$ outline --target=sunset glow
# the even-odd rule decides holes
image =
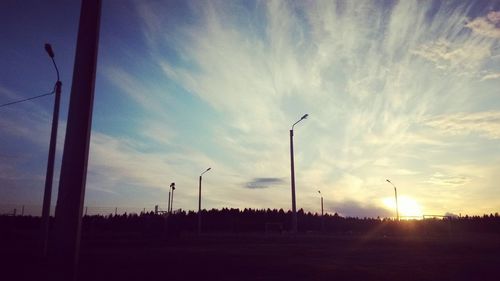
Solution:
[[[405,196],[398,197],[399,214],[401,219],[405,219],[405,217],[414,219],[415,218],[421,218],[424,214],[421,207],[417,202],[417,201],[409,197]],[[396,207],[395,198],[394,197],[388,198],[383,199],[383,203],[388,210],[395,212]]]

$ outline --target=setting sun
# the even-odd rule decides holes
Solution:
[[[399,198],[398,196],[399,213],[400,217],[404,218],[405,217],[422,217],[423,213],[420,205],[413,199],[409,197],[405,196],[400,196]],[[395,199],[393,198],[386,198],[384,199],[383,200],[384,204],[387,208],[391,210],[395,210],[396,206]]]

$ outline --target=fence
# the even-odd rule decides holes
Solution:
[[[155,212],[155,205],[151,206],[145,207],[123,206],[95,206],[89,205],[84,207],[83,211],[83,215],[122,215],[126,213],[129,214],[134,213],[138,214],[148,212]],[[30,204],[0,204],[0,215],[19,216],[41,216],[42,210],[42,205]],[[161,213],[165,212],[168,208],[165,206],[156,205],[158,206],[157,211]],[[51,216],[53,216],[55,212],[55,206],[51,206],[50,211]]]

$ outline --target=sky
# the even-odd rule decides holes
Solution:
[[[150,1],[103,1],[89,163],[84,205],[97,212],[116,207],[131,212],[155,207],[166,209],[170,182],[176,182],[174,209],[197,210],[199,175],[208,168],[213,168],[203,175],[202,208],[227,208],[291,209],[289,129],[306,113],[310,116],[294,127],[294,140],[297,207],[312,212],[320,212],[320,189],[324,199],[326,212],[349,216],[394,217],[394,190],[388,179],[397,187],[401,215],[489,214],[499,211],[500,147],[500,1]],[[80,8],[79,1],[25,1],[5,0],[0,2],[0,104],[52,91],[56,78],[55,71],[43,47],[44,43],[52,43],[63,85],[54,186],[53,205],[56,200],[72,76]],[[30,206],[31,213],[41,212],[53,103],[53,95],[31,101],[0,108],[0,209],[3,213],[22,205]]]

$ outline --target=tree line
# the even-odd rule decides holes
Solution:
[[[407,234],[424,235],[454,234],[465,233],[500,233],[500,217],[498,213],[480,216],[448,217],[441,219],[409,220],[396,221],[388,218],[374,218],[344,217],[337,214],[327,214],[323,216],[304,211],[300,209],[297,213],[298,217],[298,232],[303,233],[326,233],[340,235],[365,235],[382,236]],[[167,234],[176,235],[183,233],[196,233],[198,224],[198,213],[193,211],[180,211],[170,214],[160,214],[149,212],[137,214],[101,215],[84,216],[82,222],[82,235],[93,235],[102,233],[117,234],[133,234],[146,236]],[[202,233],[269,233],[280,234],[287,233],[290,229],[292,217],[291,211],[286,212],[282,209],[244,209],[225,208],[220,209],[203,210],[201,214],[202,218]],[[40,225],[40,218],[29,216],[0,216],[0,235],[5,235],[38,229]]]

